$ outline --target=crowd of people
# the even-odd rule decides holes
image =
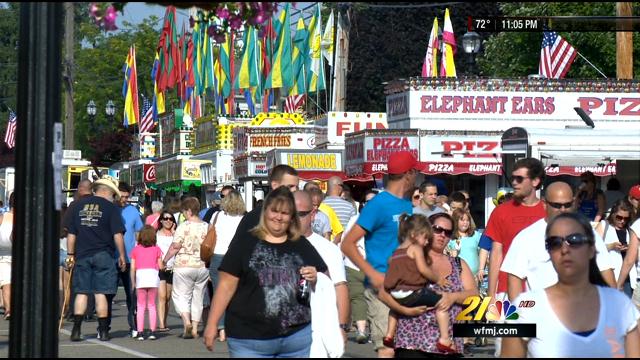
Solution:
[[[421,357],[462,356],[473,339],[454,337],[453,327],[466,299],[480,294],[496,300],[535,301],[534,308],[520,309],[519,323],[536,323],[536,338],[496,338],[496,356],[640,356],[638,264],[640,185],[633,186],[626,195],[614,177],[607,185],[607,192],[598,190],[594,174],[584,173],[578,187],[561,181],[547,181],[541,161],[530,158],[518,160],[509,179],[511,188],[500,188],[485,230],[478,229],[469,209],[469,191],[456,191],[442,199],[436,184],[428,180],[415,187],[418,163],[411,153],[400,151],[390,155],[386,188],[368,190],[358,206],[340,177],[329,178],[326,193],[312,180],[301,189],[297,170],[283,164],[271,169],[268,182],[271,189],[261,205],[247,213],[242,194],[230,185],[217,192],[210,207],[203,207],[196,197],[183,196],[179,204],[152,201],[150,212],[144,217],[128,200],[132,188],[108,176],[80,182],[76,196],[63,215],[60,248],[60,274],[61,304],[68,304],[67,320],[74,322],[70,340],[82,341],[82,322],[97,320],[97,338],[110,341],[112,306],[120,284],[126,297],[129,336],[141,341],[158,339],[158,333],[171,331],[166,320],[172,309],[183,321],[179,336],[185,339],[203,338],[207,348],[213,350],[216,342],[227,342],[231,357],[340,357],[347,341],[371,342],[379,357]],[[11,258],[13,194],[6,212],[0,215],[0,283],[5,319],[10,319]],[[211,255],[205,257],[201,246],[211,237]]]

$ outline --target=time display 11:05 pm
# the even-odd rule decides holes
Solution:
[[[521,32],[536,31],[543,31],[543,26],[546,22],[545,19],[537,18],[511,17],[468,17],[468,31],[487,32],[492,32],[515,31]]]

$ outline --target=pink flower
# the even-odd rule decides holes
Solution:
[[[242,25],[242,20],[240,17],[236,16],[235,16],[231,19],[230,20],[230,27],[235,30],[239,30]]]
[[[219,8],[218,10],[217,8],[216,15],[221,19],[228,19],[230,14],[229,10],[225,8]]]
[[[217,33],[216,26],[214,25],[212,25],[208,27],[207,32],[209,36],[210,37],[214,38]]]
[[[113,6],[109,6],[106,11],[106,13],[104,19],[104,27],[106,31],[116,30],[117,28],[116,24],[115,24],[117,16],[117,12]]]
[[[89,10],[90,16],[95,19],[96,17],[97,19],[100,15],[100,10],[99,6],[95,3],[90,3]]]
[[[263,24],[264,23],[266,19],[265,14],[261,9],[255,16],[253,19],[254,23],[257,25]]]

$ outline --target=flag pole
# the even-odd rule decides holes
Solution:
[[[593,64],[580,53],[581,52],[576,51],[579,56],[583,59],[592,67],[605,78],[607,78],[608,77]]]

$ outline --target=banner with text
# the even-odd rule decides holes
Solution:
[[[562,121],[578,119],[574,107],[582,108],[591,118],[603,121],[638,121],[640,117],[640,94],[634,93],[547,92],[466,91],[427,91],[421,90],[407,92],[388,96],[386,102],[389,121],[411,118],[434,119],[465,119],[528,120]]]

